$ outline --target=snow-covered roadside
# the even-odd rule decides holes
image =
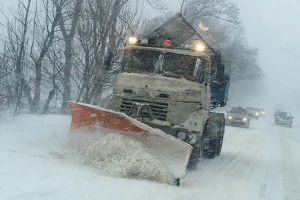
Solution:
[[[40,156],[45,157],[49,157],[49,154],[54,153],[60,152],[68,136],[70,126],[71,118],[70,116],[58,115],[43,115],[39,116],[35,115],[19,115],[21,116],[2,118],[0,121],[0,135],[1,139],[0,142],[1,146],[0,149],[3,151],[11,151],[20,153],[24,154]]]

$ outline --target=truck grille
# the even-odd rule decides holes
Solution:
[[[142,103],[146,103],[150,105],[153,115],[154,118],[162,121],[166,121],[168,109],[168,103],[152,102],[151,101],[137,100],[122,98],[121,109],[120,111],[126,114],[129,112],[134,101],[135,102]]]

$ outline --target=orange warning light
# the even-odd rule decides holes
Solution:
[[[164,45],[163,43],[164,47],[171,47],[171,40],[169,39],[164,39]]]

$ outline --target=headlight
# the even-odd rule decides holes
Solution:
[[[232,116],[228,116],[228,119],[231,120],[232,118]]]
[[[243,118],[243,121],[246,122],[247,122],[248,119],[247,118]]]
[[[257,115],[259,115],[258,111],[256,114]]]
[[[264,114],[265,114],[265,112],[261,112]]]
[[[205,46],[202,44],[197,44],[196,47],[196,51],[201,52],[203,52],[205,50]]]
[[[179,139],[184,140],[186,137],[186,133],[184,132],[179,132],[177,136]]]
[[[137,38],[133,36],[129,37],[129,41],[128,39],[129,44],[133,45],[136,44],[137,40]]]

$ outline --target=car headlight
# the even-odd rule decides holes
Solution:
[[[258,111],[256,114],[257,115],[259,115]]]
[[[247,118],[243,118],[243,121],[246,122],[247,122],[248,119]]]
[[[186,137],[186,133],[184,132],[179,132],[177,136],[179,139],[184,140]]]
[[[232,116],[228,116],[228,119],[231,120],[232,118]]]
[[[265,114],[265,112],[261,112],[264,114]]]

